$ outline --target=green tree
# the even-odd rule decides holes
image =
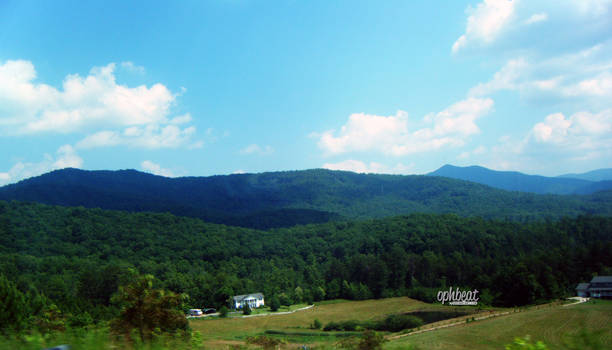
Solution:
[[[357,347],[358,350],[371,350],[382,349],[383,344],[386,340],[383,335],[374,331],[370,330],[364,331],[361,339]]]
[[[252,312],[252,310],[248,303],[245,303],[243,307],[243,314],[246,315],[250,315]]]
[[[113,301],[120,306],[121,310],[118,318],[112,321],[112,326],[113,330],[118,333],[129,334],[132,329],[136,329],[142,341],[151,339],[152,333],[157,328],[163,332],[173,332],[179,330],[187,330],[188,326],[188,322],[182,311],[183,305],[186,295],[153,288],[153,281],[154,277],[151,275],[145,275],[141,276],[137,276],[130,284],[119,287],[118,293],[113,297]]]
[[[224,304],[219,310],[219,317],[224,318],[226,318],[228,315],[229,310],[228,309]]]
[[[0,274],[0,332],[4,333],[12,331],[19,331],[25,327],[27,323],[28,312],[25,300],[25,296],[17,289],[15,285],[4,276]]]
[[[280,304],[279,298],[275,295],[270,299],[270,307],[271,311],[275,312],[278,311],[281,305]]]

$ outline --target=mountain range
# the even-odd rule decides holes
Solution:
[[[478,183],[438,176],[357,174],[352,172],[317,169],[312,170],[225,175],[221,176],[168,178],[132,170],[104,171],[91,171],[67,168],[24,180],[18,183],[0,187],[0,200],[12,200],[38,202],[47,204],[133,211],[169,212],[177,215],[195,217],[214,223],[263,229],[346,219],[364,219],[416,213],[453,213],[458,215],[523,221],[586,214],[612,215],[612,191],[597,192],[587,195],[556,195],[506,191]],[[577,179],[558,179],[570,183],[589,185],[589,181]]]
[[[510,171],[497,171],[478,166],[459,167],[451,165],[445,165],[435,171],[428,174],[430,176],[439,176],[469,181],[487,185],[493,187],[510,191],[517,191],[544,194],[589,194],[601,191],[612,190],[612,169],[601,169],[582,174],[568,174],[555,177],[548,177],[537,175],[529,175],[518,172]]]

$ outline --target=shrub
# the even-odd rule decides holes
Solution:
[[[249,315],[253,312],[252,311],[250,307],[247,302],[243,307],[243,314],[245,315]]]
[[[224,305],[219,310],[219,316],[222,318],[224,318],[228,316],[228,312],[229,312],[228,308]]]
[[[322,326],[322,324],[320,320],[316,319],[315,319],[312,324],[311,327],[313,329],[320,329]]]
[[[271,337],[263,335],[259,335],[259,336],[248,337],[247,339],[247,343],[261,346],[265,349],[273,349],[277,347],[279,345],[283,343],[282,341],[276,338]]]
[[[384,320],[381,321],[374,327],[378,330],[388,331],[393,332],[397,332],[406,329],[419,327],[423,324],[423,320],[415,316],[402,314],[388,315]]]
[[[337,331],[342,330],[339,323],[332,321],[325,325],[326,326],[322,329],[325,331]]]
[[[272,312],[277,312],[281,305],[278,297],[277,296],[273,296],[270,301],[270,308]]]
[[[382,349],[382,345],[386,340],[383,335],[371,330],[366,330],[363,334],[362,338],[358,344],[357,349],[362,350],[371,350]]]

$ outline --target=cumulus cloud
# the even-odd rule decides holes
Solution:
[[[189,123],[192,119],[189,113],[171,118],[171,106],[175,104],[177,95],[160,83],[149,86],[144,85],[133,87],[118,84],[114,74],[116,65],[111,63],[103,67],[94,67],[85,78],[77,74],[67,75],[60,89],[36,81],[36,73],[33,63],[23,60],[13,60],[0,64],[0,132],[6,134],[75,133],[91,133],[79,143],[79,147],[96,147],[123,144],[146,148],[190,146],[189,140],[196,130],[192,125],[181,129],[178,125]],[[137,66],[130,62],[123,62],[120,67],[136,71],[143,71],[142,67]]]
[[[607,109],[596,113],[585,111],[578,112],[568,116],[562,113],[555,113],[547,115],[542,121],[535,123],[533,127],[521,137],[503,136],[499,141],[486,155],[483,164],[494,169],[509,170],[523,169],[536,173],[549,173],[553,175],[561,173],[561,167],[566,167],[566,172],[594,162],[602,167],[609,165],[609,161],[612,157],[612,109]]]
[[[468,6],[465,12],[467,17],[465,30],[452,45],[452,53],[456,54],[461,50],[472,48],[500,47],[525,49],[524,45],[540,44],[537,38],[544,37],[555,43],[563,43],[565,47],[572,47],[571,40],[578,40],[583,43],[586,38],[609,38],[608,34],[612,26],[610,19],[612,12],[612,0],[542,0],[536,1],[514,0],[483,0],[475,6]],[[537,32],[543,22],[546,22],[550,32],[556,32],[556,36],[544,35]]]
[[[336,155],[351,152],[363,152],[374,151],[389,155],[398,156],[435,150],[448,146],[462,146],[466,138],[480,131],[475,121],[480,117],[490,112],[493,106],[493,100],[489,98],[483,99],[473,98],[468,99],[455,103],[439,113],[427,115],[420,123],[421,127],[414,127],[409,121],[407,113],[399,110],[395,115],[387,116],[382,116],[360,113],[352,114],[346,124],[342,126],[338,132],[328,131],[318,135],[319,140],[318,145],[327,155]]]
[[[358,160],[347,160],[335,163],[326,163],[322,166],[324,169],[335,170],[341,170],[354,172],[359,173],[369,173],[402,174],[406,174],[412,169],[412,165],[406,165],[399,163],[392,167],[389,167],[383,164],[375,162],[366,163]]]
[[[612,96],[612,42],[606,42],[575,52],[544,59],[529,61],[525,56],[508,60],[502,68],[487,82],[478,84],[470,90],[469,95],[475,97],[487,96],[502,90],[517,91],[527,98],[536,99],[543,97],[568,100],[568,98],[581,99],[590,105],[598,104],[607,106]]]
[[[605,110],[598,113],[592,113],[584,111],[576,113],[567,118],[561,113],[552,114],[547,116],[544,121],[537,123],[532,129],[532,136],[536,142],[553,144],[558,147],[571,148],[576,150],[595,149],[612,149],[612,110]]]
[[[141,168],[145,171],[153,174],[156,175],[167,177],[175,177],[175,175],[171,170],[163,168],[160,165],[149,160],[146,160],[141,163]]]
[[[510,23],[515,11],[515,6],[518,0],[484,0],[474,8],[470,6],[466,11],[469,15],[467,19],[467,23],[465,33],[460,36],[455,42],[451,48],[454,53],[466,46],[471,42],[489,43],[495,40],[505,27]]]
[[[50,171],[69,167],[76,168],[82,167],[83,163],[83,159],[78,155],[73,147],[69,145],[62,145],[56,152],[55,156],[46,153],[42,161],[36,163],[19,161],[15,164],[6,172],[0,172],[0,184],[2,185],[19,181],[26,178],[37,176]]]
[[[260,155],[268,155],[274,152],[274,150],[271,146],[267,145],[262,147],[257,144],[251,144],[240,150],[240,154],[247,155],[251,155],[255,154]]]

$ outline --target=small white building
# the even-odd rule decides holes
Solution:
[[[264,306],[264,297],[262,293],[251,293],[253,294],[239,295],[233,297],[233,307],[236,309],[241,309],[244,305],[248,304],[251,309],[260,307]]]

